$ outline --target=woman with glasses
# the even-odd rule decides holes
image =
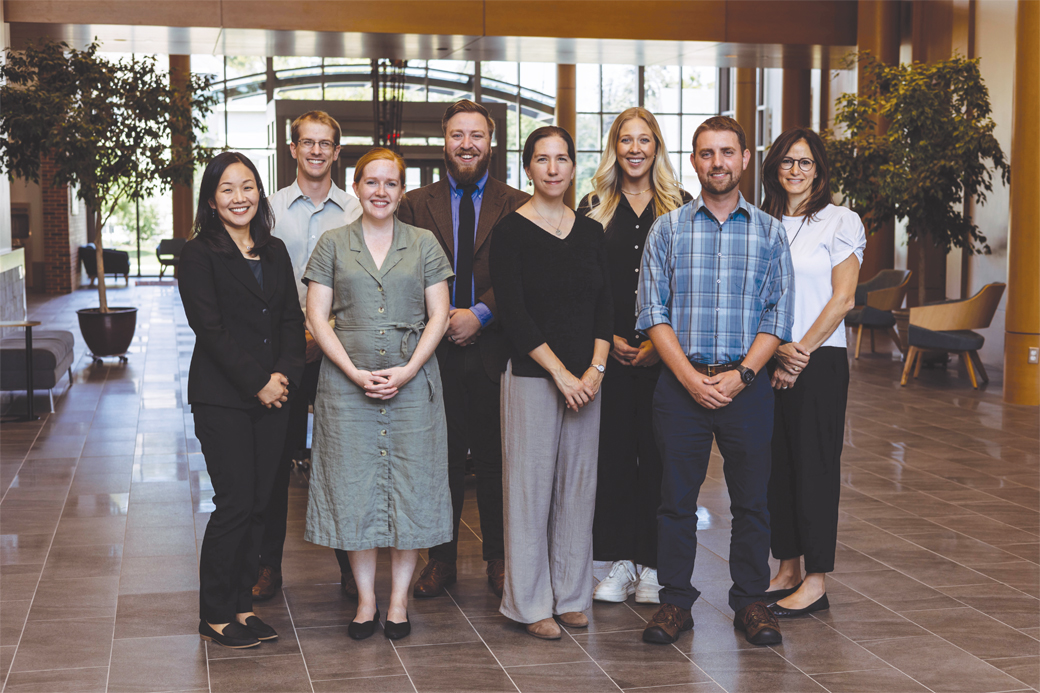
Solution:
[[[792,341],[777,349],[770,375],[776,393],[768,503],[771,521],[771,549],[781,566],[769,585],[770,608],[778,618],[795,617],[829,608],[825,583],[826,573],[833,571],[836,545],[842,443],[849,377],[844,317],[854,304],[855,289],[866,240],[863,224],[855,212],[830,203],[829,170],[822,139],[810,129],[791,129],[780,135],[772,145],[761,169],[765,193],[762,209],[782,221],[785,228],[795,273],[795,316]]]
[[[634,592],[637,603],[659,603],[657,573],[657,510],[660,503],[662,468],[652,428],[652,398],[662,366],[653,342],[635,332],[635,298],[640,260],[648,232],[657,216],[676,209],[692,198],[678,185],[657,120],[648,110],[634,106],[618,115],[611,127],[601,162],[592,180],[595,190],[580,202],[578,211],[605,227],[604,241],[609,266],[614,310],[614,331],[602,394],[598,474],[593,539],[593,559],[612,563],[608,576],[597,584],[592,596],[596,601],[623,602]]]

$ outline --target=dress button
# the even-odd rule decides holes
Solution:
[[[388,430],[384,429],[380,431],[380,435],[382,436],[386,436],[387,435],[387,431]]]
[[[384,290],[382,286],[380,286],[376,288],[379,292],[383,292]]]
[[[385,349],[380,349],[379,352],[380,355],[385,355]]]
[[[384,415],[386,414],[386,410],[385,408],[381,408],[380,410],[379,408],[379,414]]]
[[[385,330],[380,330],[379,333],[381,335],[385,335]]]
[[[380,456],[384,457],[387,455],[387,451],[385,450],[380,450]]]
[[[378,312],[381,313],[385,312],[385,308],[381,306],[381,307],[378,308]]]

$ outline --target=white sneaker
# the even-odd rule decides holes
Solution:
[[[638,585],[635,591],[635,600],[637,603],[652,604],[660,604],[659,593],[661,586],[658,582],[657,575],[657,570],[649,567],[644,567],[639,577]]]
[[[593,600],[605,602],[624,602],[627,597],[635,592],[637,579],[634,564],[627,560],[614,562],[607,577],[594,588]]]

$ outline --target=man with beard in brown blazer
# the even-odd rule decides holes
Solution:
[[[429,549],[429,560],[412,590],[416,598],[437,597],[456,580],[457,543],[464,496],[464,480],[467,451],[474,457],[483,552],[489,584],[497,596],[502,597],[504,566],[502,469],[499,409],[499,378],[509,356],[505,336],[495,318],[496,306],[491,285],[488,257],[492,230],[500,220],[524,204],[530,196],[488,176],[495,123],[485,107],[466,99],[450,104],[443,117],[444,154],[447,176],[435,183],[407,193],[396,214],[402,222],[431,230],[439,239],[457,274],[451,288],[452,307],[447,333],[436,351],[442,376],[448,430],[449,480],[453,509],[454,533],[452,541]]]

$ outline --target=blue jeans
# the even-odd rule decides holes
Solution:
[[[658,579],[661,585],[660,600],[688,610],[701,593],[691,585],[697,546],[697,501],[700,488],[706,476],[713,438],[717,443],[724,460],[724,473],[731,501],[732,527],[729,562],[733,584],[729,593],[729,606],[735,611],[763,599],[769,583],[770,522],[767,501],[767,492],[770,473],[774,396],[765,372],[722,409],[708,410],[698,405],[670,371],[664,369],[655,391],[653,408],[654,426],[663,465],[661,505],[658,511]]]

